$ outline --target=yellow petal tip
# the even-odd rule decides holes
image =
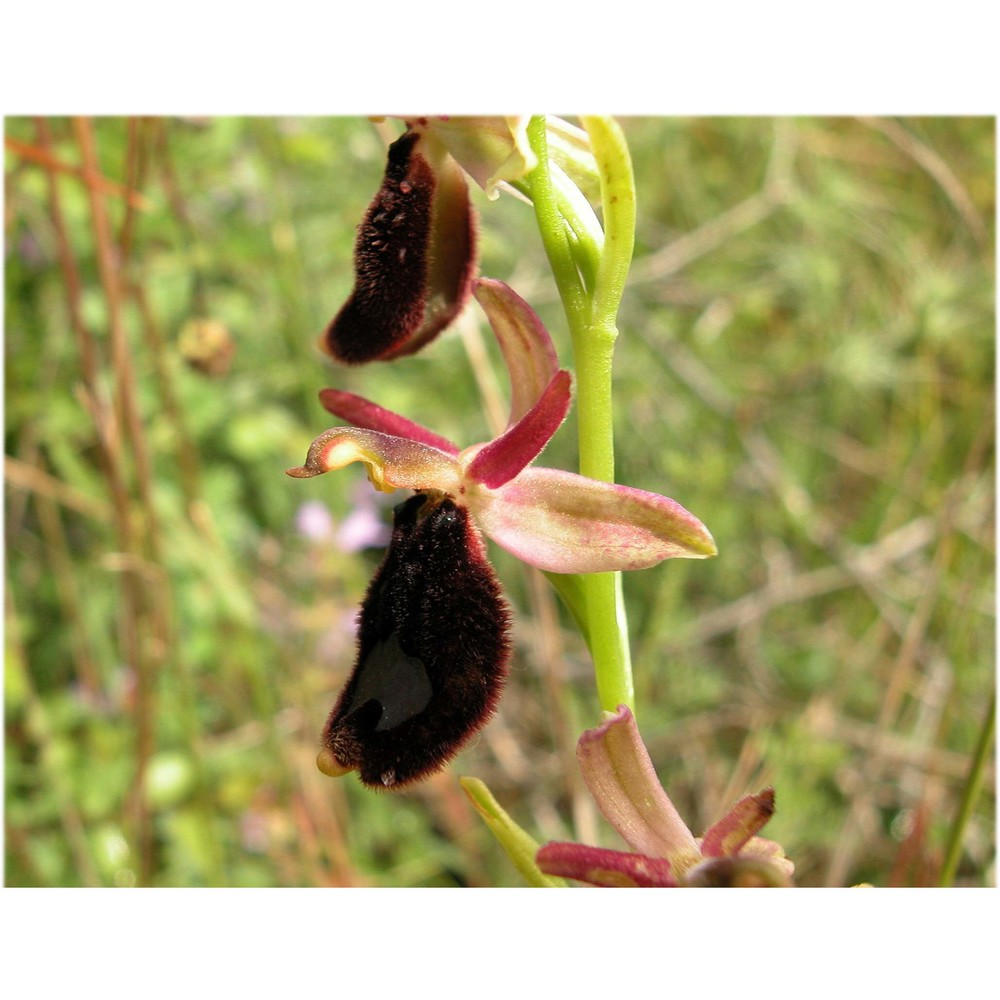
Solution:
[[[327,748],[325,748],[318,754],[316,762],[318,769],[323,773],[331,777],[341,777],[349,773],[354,768],[345,767],[339,763],[333,753]]]

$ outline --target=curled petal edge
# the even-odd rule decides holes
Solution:
[[[774,813],[774,789],[769,787],[756,795],[747,795],[742,798],[717,822],[706,831],[702,839],[701,848],[703,855],[707,857],[717,857],[736,856],[754,835],[762,829]]]
[[[662,787],[629,707],[622,705],[598,726],[582,733],[577,745],[577,758],[585,781],[598,808],[632,848],[640,854],[668,859],[676,876],[702,859],[698,844]]]
[[[462,490],[461,469],[453,456],[423,443],[375,431],[358,428],[332,428],[315,439],[310,446],[305,463],[299,467],[287,469],[286,474],[295,478],[310,478],[345,466],[353,462],[361,462],[366,466],[368,477],[377,490],[389,493],[398,488],[422,491],[434,490],[457,496]]]
[[[478,262],[477,223],[470,201],[465,176],[458,164],[428,136],[425,140],[424,152],[435,175],[436,186],[433,198],[429,238],[423,320],[411,337],[386,354],[383,359],[388,360],[415,353],[432,340],[455,320],[464,308],[470,296]]]

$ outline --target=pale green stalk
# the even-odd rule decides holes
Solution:
[[[530,885],[537,887],[565,887],[565,882],[561,878],[547,875],[539,869],[535,860],[540,845],[506,813],[483,782],[473,777],[462,777],[459,782],[482,818],[515,865]]]
[[[616,317],[634,245],[635,206],[634,184],[627,146],[619,127],[612,119],[589,117],[582,119],[589,134],[600,177],[604,231],[603,248],[595,241],[573,239],[582,226],[563,217],[569,203],[558,197],[550,177],[544,116],[535,116],[528,127],[529,138],[539,165],[526,179],[544,245],[567,316],[574,349],[580,474],[607,482],[615,482],[613,425],[612,358],[617,334]],[[586,620],[585,633],[593,659],[601,710],[614,711],[623,703],[634,710],[634,693],[620,573],[598,573],[581,576],[578,590]]]

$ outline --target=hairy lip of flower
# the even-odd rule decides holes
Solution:
[[[444,496],[430,498],[418,495],[396,506],[390,546],[366,593],[359,617],[358,654],[354,669],[328,719],[317,764],[321,771],[335,777],[356,769],[365,786],[396,790],[442,767],[491,717],[502,691],[510,660],[509,611],[469,513]]]
[[[354,250],[355,281],[351,294],[327,328],[319,346],[335,359],[345,364],[360,364],[414,353],[444,330],[457,316],[468,300],[476,265],[476,225],[464,174],[445,149],[432,137],[410,129],[389,147],[383,180],[358,229]]]

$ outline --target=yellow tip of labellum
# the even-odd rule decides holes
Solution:
[[[332,752],[327,748],[325,748],[318,754],[316,763],[319,770],[323,773],[331,777],[341,777],[349,773],[355,768],[344,767],[337,761]]]

